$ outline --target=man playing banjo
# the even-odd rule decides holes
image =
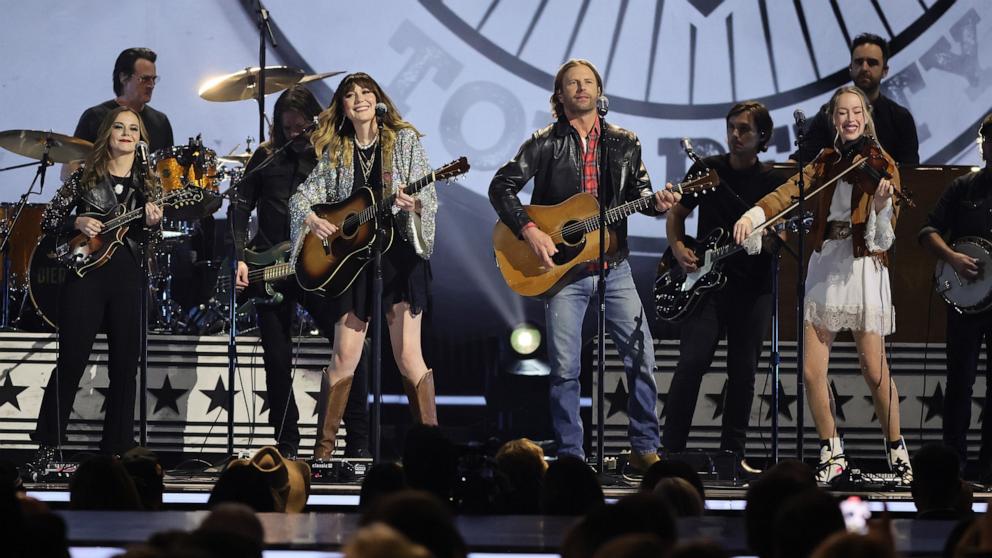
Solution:
[[[955,179],[944,192],[919,233],[919,241],[938,257],[938,290],[948,303],[946,344],[947,376],[944,398],[943,441],[957,451],[963,465],[967,462],[967,432],[971,422],[971,398],[983,341],[992,331],[992,260],[992,127],[992,112],[981,121],[978,132],[978,143],[985,167]],[[992,421],[987,413],[983,422],[978,467],[981,480],[992,480]],[[992,403],[992,377],[986,386],[985,412]]]

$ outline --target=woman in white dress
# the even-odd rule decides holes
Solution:
[[[891,197],[899,187],[898,172],[890,156],[877,146],[869,102],[857,87],[843,87],[835,92],[828,106],[836,133],[833,148],[826,148],[803,171],[810,189],[835,177],[851,166],[853,156],[843,154],[863,152],[867,147],[877,150],[886,159],[891,177],[875,180],[858,171],[847,174],[812,200],[814,224],[809,236],[814,249],[808,265],[804,314],[804,376],[810,408],[821,444],[817,479],[823,483],[845,478],[849,466],[831,407],[831,395],[827,375],[830,349],[838,331],[850,330],[856,342],[862,373],[872,393],[875,409],[886,440],[886,454],[891,468],[901,483],[907,484],[913,480],[909,454],[900,432],[898,391],[890,376],[883,338],[894,331],[895,315],[891,297],[887,252],[893,246],[897,209]],[[760,240],[757,235],[749,240],[753,229],[784,209],[798,196],[797,174],[746,212],[734,226],[734,239],[746,246]]]

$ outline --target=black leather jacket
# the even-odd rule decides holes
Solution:
[[[580,136],[567,120],[562,119],[536,132],[520,148],[516,156],[498,170],[490,185],[489,198],[500,219],[519,237],[525,224],[531,221],[517,195],[530,179],[535,179],[531,203],[535,205],[552,205],[560,203],[582,191],[582,145]],[[600,164],[602,169],[608,169],[609,187],[605,192],[609,209],[640,197],[653,195],[649,176],[641,158],[641,144],[634,133],[608,123],[600,139]],[[610,226],[619,241],[618,248],[609,259],[611,264],[621,261],[628,256],[626,219]],[[660,215],[652,204],[643,214],[655,216]]]
[[[42,219],[42,228],[45,233],[58,235],[61,241],[70,238],[79,232],[75,228],[74,219],[69,214],[75,209],[75,216],[92,213],[103,215],[116,208],[118,204],[113,184],[108,176],[91,187],[86,187],[81,184],[82,168],[73,173],[60,188],[44,211]],[[160,227],[149,228],[145,226],[143,218],[130,224],[128,233],[125,237],[126,244],[137,261],[141,254],[141,243],[151,240],[155,240],[160,233]],[[129,211],[145,204],[144,196],[135,190],[133,195],[128,198],[125,209]]]

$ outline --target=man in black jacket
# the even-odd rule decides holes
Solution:
[[[919,142],[915,122],[912,115],[908,110],[882,94],[880,88],[881,80],[888,74],[889,44],[882,38],[873,34],[866,33],[856,36],[852,43],[849,73],[854,85],[864,92],[871,104],[871,111],[879,143],[899,165],[919,165]],[[823,148],[833,145],[836,132],[829,118],[824,104],[814,117],[810,119],[802,152],[802,162],[809,163]],[[796,151],[789,157],[797,161],[801,151]]]
[[[953,269],[957,277],[969,282],[987,278],[987,273],[976,258],[956,250],[951,246],[962,237],[978,237],[992,243],[992,114],[988,114],[979,126],[979,145],[985,165],[982,169],[957,178],[945,190],[919,234],[920,242]],[[968,462],[967,433],[971,423],[971,399],[983,342],[992,332],[992,310],[988,309],[977,313],[963,313],[953,306],[947,308],[947,341],[946,345],[947,379],[944,399],[943,441],[957,452],[963,466]],[[992,420],[986,412],[986,420],[982,421],[981,446],[978,458],[979,472],[983,481],[992,481]],[[988,411],[992,402],[992,381],[987,381],[984,409]]]
[[[573,59],[563,64],[556,75],[551,102],[555,123],[536,132],[522,145],[515,158],[500,168],[490,185],[489,197],[500,218],[549,268],[554,266],[552,258],[558,251],[555,242],[530,219],[516,194],[533,178],[532,204],[551,205],[560,203],[583,191],[597,196],[602,178],[606,204],[611,208],[642,197],[655,198],[644,214],[661,215],[678,200],[670,189],[652,193],[649,176],[641,160],[641,146],[634,133],[603,122],[596,114],[596,103],[602,92],[602,79],[590,61]],[[653,339],[627,263],[626,223],[624,219],[609,227],[618,242],[607,258],[606,295],[606,325],[624,361],[630,397],[628,401],[629,433],[632,449],[631,466],[642,471],[658,460],[659,428],[656,414],[657,390],[652,374],[654,367]],[[596,293],[596,263],[578,264],[579,274],[544,302],[551,364],[551,413],[559,454],[584,458],[582,424],[579,414],[581,326],[590,298]]]

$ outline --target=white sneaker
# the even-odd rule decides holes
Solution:
[[[895,475],[900,485],[909,486],[913,480],[913,473],[909,454],[904,440],[901,436],[898,447],[893,448],[886,442],[888,462],[891,470]]]
[[[836,479],[845,475],[848,471],[848,461],[843,451],[843,445],[839,437],[829,439],[829,444],[821,445],[820,458],[816,473],[816,478],[817,482],[826,484],[832,482]]]

